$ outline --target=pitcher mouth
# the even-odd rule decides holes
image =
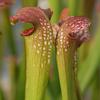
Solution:
[[[25,30],[21,32],[22,37],[23,36],[27,36],[31,35],[34,31],[34,27],[26,29]]]
[[[26,29],[21,32],[22,37],[23,36],[27,36],[32,34],[35,30],[33,23],[31,27]],[[18,21],[20,21],[17,16],[14,16],[10,17],[11,26],[12,25],[16,25],[14,24],[18,23]],[[26,23],[28,22],[21,21],[21,23]],[[30,24],[32,23],[27,23]]]

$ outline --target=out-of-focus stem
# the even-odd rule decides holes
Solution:
[[[73,15],[71,16],[76,15],[77,15],[78,8],[79,4],[79,0],[66,0],[68,4],[67,5],[69,9],[70,12],[69,15]]]
[[[3,35],[0,31],[0,79],[1,77],[1,70],[2,66],[3,54]]]
[[[17,51],[16,53],[16,48],[15,44],[14,35],[11,33],[13,33],[12,30],[9,18],[10,14],[10,9],[8,8],[4,8],[2,13],[3,15],[3,28],[2,26],[3,30],[4,42],[7,43],[8,49],[9,50],[11,55],[10,55],[9,59],[10,57],[10,63],[9,61],[10,64],[8,72],[9,71],[8,73],[10,78],[11,84],[10,83],[11,87],[11,92],[12,92],[10,97],[13,98],[11,100],[15,99],[16,91],[16,74],[17,70],[16,72],[17,66],[16,60],[15,62]]]
[[[38,0],[22,0],[22,3],[24,7],[27,6],[36,6],[38,2]]]
[[[92,18],[93,10],[95,4],[95,0],[87,0],[89,1],[85,0],[68,0],[67,3],[68,1],[68,6],[70,13],[70,15],[77,15],[82,16],[86,16],[90,18]]]
[[[81,68],[79,68],[78,77],[80,85],[81,92],[84,93],[84,92],[89,85],[91,81],[92,80],[95,73],[97,69],[99,63],[100,55],[100,51],[99,53],[100,49],[99,43],[100,31],[100,27],[99,29],[100,23],[100,15],[98,15],[98,24],[95,34],[96,32],[96,34],[92,40],[91,43],[88,55],[86,59],[82,64],[81,62]]]
[[[60,16],[60,13],[62,6],[61,0],[48,0],[50,8],[52,9],[54,13],[53,12],[53,16],[51,20],[53,23],[57,22]]]
[[[53,98],[52,100],[56,100],[60,93],[59,78],[58,78],[57,63],[55,59],[56,57],[55,51],[55,47],[53,50],[52,61],[50,75],[50,77],[48,87],[50,88],[48,88],[51,93],[51,94]],[[48,0],[49,7],[51,8],[53,12],[53,17],[52,15],[51,22],[53,23],[58,22],[60,15],[61,10],[63,6],[62,1],[63,0]]]
[[[98,42],[99,44],[99,36],[97,35],[95,39],[97,40],[93,40],[91,45],[90,48],[89,53],[86,60],[82,63],[81,64],[81,68],[79,68],[78,77],[80,84],[80,88],[82,92],[83,94],[86,89],[88,85],[89,86],[90,83],[93,78],[93,76],[97,68],[99,63],[100,53],[99,52],[100,48]]]
[[[0,86],[0,100],[4,100],[4,99],[3,93]]]
[[[98,68],[97,71],[95,75],[94,81],[92,87],[93,85],[92,90],[92,100],[98,100],[100,97],[99,93],[100,95],[100,71],[99,73],[100,70]]]
[[[14,36],[12,33],[12,30],[9,18],[10,14],[10,10],[7,8],[5,8],[3,12],[4,24],[3,23],[4,27],[3,29],[5,30],[3,30],[5,34],[4,35],[7,42],[7,44],[9,47],[11,54],[11,55],[15,56],[16,54],[16,49],[15,45]]]
[[[52,100],[59,100],[56,98],[58,98],[61,92],[60,89],[59,77],[57,67],[56,55],[56,51],[54,47],[53,50],[52,57],[52,61],[50,71],[50,76],[48,84],[48,89],[52,96]]]
[[[4,36],[1,29],[2,29],[2,26],[0,24],[0,100],[4,100],[2,91],[1,86],[2,74],[2,67],[3,57],[3,53],[4,53],[3,51],[4,47],[3,49],[3,44],[4,40],[3,42],[4,37],[2,36]],[[2,10],[1,13],[0,14],[2,14]]]
[[[54,99],[51,94],[49,90],[47,88],[45,95],[44,100],[53,100]]]
[[[83,9],[84,15],[92,19],[93,15],[92,17],[94,8],[96,1],[94,0],[87,0],[89,1],[85,0],[84,0],[84,4],[82,5],[84,5]]]

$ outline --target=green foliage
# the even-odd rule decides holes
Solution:
[[[97,70],[99,66],[100,54],[100,48],[99,44],[100,30],[99,26],[100,26],[99,24],[98,26],[95,33],[96,33],[96,34],[92,40],[92,42],[91,42],[88,55],[84,62],[82,64],[81,62],[81,66],[80,64],[81,68],[79,68],[78,79],[79,79],[81,91],[84,92],[87,87],[93,78],[94,74],[95,76],[96,70]],[[100,19],[99,18],[98,23],[100,23]]]

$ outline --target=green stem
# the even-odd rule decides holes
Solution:
[[[10,14],[10,9],[9,8],[5,8],[2,13],[3,15],[3,25],[2,29],[3,27],[4,38],[4,42],[6,42],[9,50],[10,52],[10,58],[9,56],[10,60],[9,72],[8,72],[10,76],[8,77],[10,77],[11,85],[11,90],[14,92],[11,93],[11,97],[12,99],[11,100],[15,99],[13,100],[15,100],[16,90],[16,72],[17,68],[16,57],[17,52],[16,49],[14,37],[10,22],[9,18]]]
[[[26,55],[26,91],[25,100],[42,100],[42,99],[44,95],[45,90],[47,83],[49,74],[50,64],[46,63],[48,62],[47,58],[42,56],[43,51],[40,52],[40,54],[37,54],[38,52],[39,51],[33,48],[34,43],[33,42],[33,38],[34,36],[32,35],[30,36],[25,38]]]
[[[48,3],[49,1],[49,5],[51,9],[52,9],[54,13],[53,14],[52,20],[50,20],[54,23],[58,21],[60,16],[60,13],[62,6],[61,7],[62,4],[60,0],[49,0]]]
[[[0,100],[4,100],[4,96],[2,91],[0,87]]]
[[[38,0],[22,0],[22,3],[24,7],[27,6],[36,6],[38,2]]]
[[[48,88],[47,88],[44,99],[42,100],[55,100],[52,96]]]
[[[60,89],[59,77],[57,67],[56,55],[56,51],[55,48],[53,48],[52,59],[51,67],[50,72],[50,76],[49,80],[48,85],[49,90],[53,98],[52,100],[58,100],[58,98],[61,92]]]
[[[95,0],[87,0],[89,1],[85,0],[68,0],[68,6],[70,13],[70,15],[77,15],[82,16],[86,16],[90,18],[92,18],[93,10],[95,2]]]
[[[3,34],[1,30],[2,30],[2,26],[0,24],[0,100],[4,100],[3,92],[2,91],[1,86],[2,74],[2,68],[3,56],[3,48],[4,50],[3,45],[3,41],[4,43],[3,38],[4,40]],[[1,11],[0,15],[2,13]]]
[[[83,7],[83,11],[84,15],[92,19],[93,12],[96,1],[94,0],[87,0],[89,1],[85,0],[84,0]]]
[[[2,66],[3,54],[3,35],[0,31],[0,77],[1,79],[1,74]]]
[[[68,3],[68,7],[70,12],[70,16],[71,15],[74,16],[72,15],[77,15],[78,8],[80,0],[68,0],[67,3]]]
[[[7,44],[9,47],[10,51],[13,56],[16,56],[16,49],[15,44],[14,35],[11,33],[13,33],[12,30],[9,18],[10,14],[10,10],[7,8],[5,8],[3,12],[3,16],[4,20],[3,19],[4,25],[3,30],[5,34],[4,35],[7,42]],[[6,30],[5,31],[5,29],[6,29]]]
[[[100,95],[100,81],[99,76],[100,78],[100,71],[99,73],[100,70],[98,68],[97,71],[95,75],[95,80],[94,78],[93,86],[92,91],[93,89],[92,94],[92,100],[98,100],[100,97],[99,93]]]
[[[62,100],[78,100],[76,94],[76,90],[75,83],[76,85],[75,80],[74,72],[73,68],[74,64],[73,61],[74,63],[74,58],[73,58],[75,54],[75,50],[74,46],[75,46],[74,43],[71,47],[73,48],[69,49],[68,50],[66,54],[63,49],[61,50],[60,54],[57,54],[58,69],[59,73],[61,87],[62,95]]]
[[[25,70],[26,72],[25,66],[25,54],[23,52],[24,55],[22,55],[23,59],[22,57],[20,64],[19,62],[19,75],[18,79],[17,90],[15,91],[17,91],[16,95],[16,99],[19,100],[25,100]]]

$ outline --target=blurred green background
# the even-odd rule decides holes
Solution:
[[[100,0],[0,0],[0,100],[24,100],[25,90],[25,62],[24,55],[25,57],[24,50],[24,41],[23,37],[20,36],[20,32],[25,28],[30,26],[25,24],[24,25],[20,24],[18,24],[15,26],[11,26],[9,19],[10,16],[15,14],[16,11],[22,7],[29,6],[38,6],[42,8],[51,8],[53,11],[53,16],[51,20],[52,24],[57,23],[60,17],[61,12],[64,8],[68,8],[69,13],[65,16],[85,16],[89,18],[92,24],[91,25],[90,32],[91,36],[89,41],[85,42],[78,50],[78,75],[77,77],[79,81],[79,84],[82,96],[83,96],[84,100],[100,100]],[[44,100],[61,100],[61,95],[59,81],[57,67],[56,61],[54,56],[52,60],[50,76]],[[55,56],[55,51],[54,54]]]

